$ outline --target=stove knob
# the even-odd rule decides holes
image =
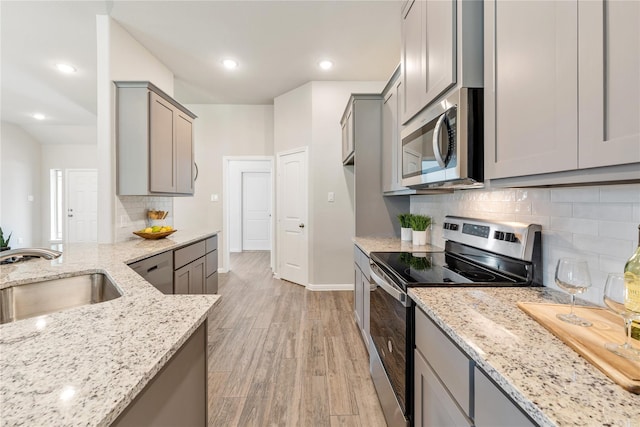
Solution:
[[[443,226],[444,229],[447,230],[450,228],[450,223],[445,222]]]
[[[495,231],[494,234],[494,238],[498,240],[504,240],[504,234],[506,233],[499,231]]]
[[[454,231],[457,231],[458,229],[458,224],[452,224],[454,223],[450,224],[450,229]]]
[[[506,234],[505,232],[504,240],[508,242],[515,242],[516,240],[515,235],[512,233],[507,232]]]

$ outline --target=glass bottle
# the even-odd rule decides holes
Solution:
[[[630,311],[638,313],[638,318],[633,321],[631,334],[633,338],[640,339],[640,224],[638,227],[639,232],[638,247],[635,252],[626,263],[624,269],[625,284],[627,289],[627,295],[625,301],[625,308]]]

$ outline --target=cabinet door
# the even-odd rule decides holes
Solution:
[[[476,427],[532,427],[536,425],[514,404],[480,371],[476,368],[474,373],[475,393],[475,414],[474,418]]]
[[[192,130],[193,124],[191,118],[177,110],[175,120],[176,130],[176,138],[175,142],[176,152],[176,178],[177,192],[185,194],[193,194],[194,190],[193,185],[193,151]]]
[[[202,257],[180,268],[174,272],[174,290],[175,294],[203,294],[205,289],[205,263],[205,257]]]
[[[363,275],[361,271],[356,264],[354,266],[355,271],[354,292],[354,308],[355,318],[357,323],[360,330],[362,330],[363,326],[363,298],[362,279]]]
[[[149,96],[150,121],[149,126],[149,168],[150,172],[149,181],[149,188],[151,192],[176,192],[174,153],[174,137],[175,133],[173,115],[174,117],[174,107],[164,99],[150,91]]]
[[[363,310],[363,325],[362,329],[364,334],[367,351],[369,350],[370,336],[370,283],[368,279],[365,274],[362,274],[362,288]]]
[[[465,416],[453,399],[448,393],[446,389],[440,382],[420,352],[414,349],[414,426],[419,427],[448,426],[461,426],[468,427],[474,424]]]
[[[579,156],[578,164],[579,168],[584,168],[640,162],[640,54],[640,1],[594,1],[580,2],[579,13]]]
[[[424,64],[425,96],[422,106],[428,105],[456,82],[455,42],[456,24],[456,0],[426,1],[423,6],[424,12],[424,48],[425,60]]]
[[[485,164],[487,178],[511,177],[577,169],[577,1],[548,2],[527,0],[515,2],[507,1],[486,1],[485,6]]]
[[[397,127],[395,123],[396,109],[397,103],[396,101],[395,86],[385,96],[383,100],[382,121],[382,191],[387,192],[395,190],[394,181],[394,162],[395,158],[394,147],[394,137],[397,141]]]
[[[401,57],[403,66],[402,70],[404,85],[403,102],[401,113],[403,123],[407,121],[417,113],[421,108],[425,94],[424,61],[425,57],[423,39],[423,11],[425,1],[421,0],[409,0],[403,9],[402,24],[402,46]]]
[[[205,285],[205,293],[208,294],[217,294],[218,292],[218,273],[216,272],[206,278]]]
[[[343,164],[353,164],[355,154],[354,150],[355,148],[354,144],[353,127],[353,104],[352,104],[342,125]]]

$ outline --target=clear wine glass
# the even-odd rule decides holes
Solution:
[[[579,326],[592,326],[591,322],[574,314],[575,299],[575,295],[585,292],[591,285],[591,281],[587,261],[568,258],[562,258],[558,260],[555,275],[555,281],[558,286],[569,293],[571,297],[570,313],[557,314],[556,316],[561,320]]]
[[[606,306],[613,312],[623,317],[625,325],[626,336],[626,340],[624,344],[609,343],[605,344],[605,348],[618,355],[634,361],[640,361],[640,350],[633,348],[631,344],[631,324],[634,319],[640,319],[640,313],[631,311],[625,308],[625,302],[627,295],[627,289],[625,282],[624,275],[617,273],[609,273],[605,286],[603,299]]]

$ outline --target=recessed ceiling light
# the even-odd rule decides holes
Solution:
[[[226,59],[222,61],[222,62],[225,68],[230,69],[234,69],[238,67],[238,62],[232,59]]]
[[[319,67],[324,70],[328,70],[332,68],[333,66],[333,62],[329,60],[323,60],[318,63]]]
[[[41,113],[34,113],[32,117],[37,120],[43,120],[45,119],[45,115]]]
[[[77,69],[71,65],[63,63],[56,63],[56,68],[61,72],[66,74],[70,74],[74,73],[78,70]]]

